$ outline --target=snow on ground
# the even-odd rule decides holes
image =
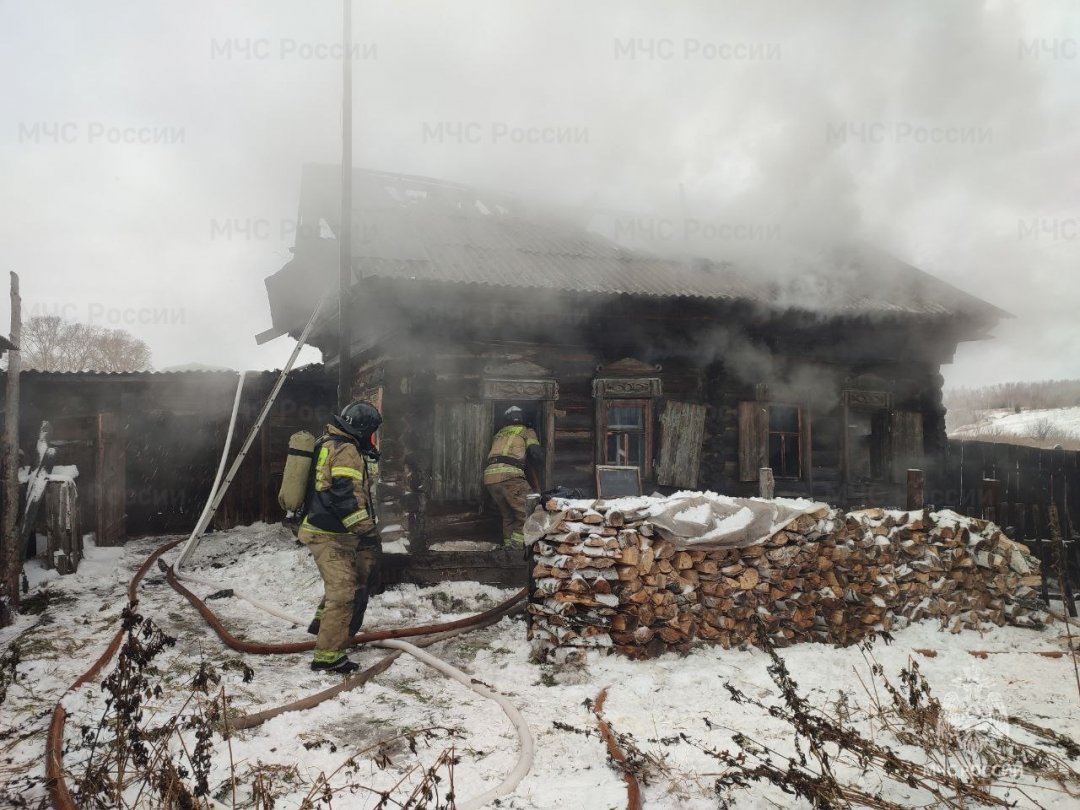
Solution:
[[[973,424],[965,425],[950,431],[950,436],[954,438],[977,438],[981,436],[1004,435],[1037,438],[1049,428],[1067,436],[1080,438],[1080,406],[1063,408],[1028,410],[1017,413],[1010,409],[997,409],[978,412],[978,421]]]
[[[664,764],[644,791],[646,807],[715,808],[714,781],[722,766],[679,738],[682,733],[710,748],[731,748],[736,729],[780,750],[792,751],[791,730],[762,711],[733,703],[723,686],[725,682],[769,704],[778,701],[763,651],[699,646],[691,655],[638,662],[596,654],[582,666],[560,669],[531,662],[523,618],[519,616],[433,646],[428,650],[509,697],[522,710],[537,744],[533,768],[501,808],[625,808],[626,795],[621,773],[610,767],[588,705],[604,686],[610,689],[604,714],[617,734],[630,734],[638,747]],[[419,759],[429,765],[453,743],[460,758],[453,775],[460,801],[493,787],[515,766],[519,745],[513,728],[498,706],[404,655],[374,681],[305,712],[282,715],[258,728],[233,735],[231,757],[241,777],[257,764],[296,768],[290,782],[280,778],[278,808],[297,807],[320,772],[331,774],[346,758],[403,732],[434,726],[453,729],[455,736],[417,742]],[[0,804],[19,794],[34,807],[44,793],[42,753],[50,712],[67,687],[98,657],[118,625],[128,579],[149,553],[169,538],[147,538],[119,548],[89,548],[76,575],[32,578],[39,588],[29,596],[49,595],[45,609],[0,632],[3,653],[19,649],[18,679],[8,686],[0,727]],[[891,645],[878,644],[873,653],[896,684],[899,671],[913,656],[941,699],[1018,715],[1080,740],[1080,702],[1070,660],[1032,654],[1062,649],[1058,625],[1040,631],[1004,628],[953,635],[923,623],[897,633]],[[201,657],[220,664],[242,658],[256,673],[248,684],[236,669],[223,669],[222,683],[237,713],[260,711],[334,685],[341,677],[309,672],[309,654],[245,657],[227,649],[155,567],[141,585],[139,610],[178,641],[156,661],[166,694],[149,702],[160,718],[177,709],[190,693],[190,680]],[[256,525],[207,536],[187,569],[191,574],[246,592],[306,621],[321,594],[321,582],[308,552],[281,526]],[[461,618],[494,606],[514,592],[469,581],[431,587],[397,586],[371,601],[368,629],[407,626]],[[845,693],[852,704],[868,705],[862,683],[871,681],[861,649],[805,644],[781,652],[802,692],[820,706]],[[271,642],[308,640],[306,631],[231,597],[208,602],[234,633],[246,639]],[[388,742],[381,770],[372,750],[360,756],[353,779],[380,790],[392,788],[415,759],[404,740]],[[99,680],[65,699],[68,747],[78,748],[80,726],[95,726],[104,706]],[[794,806],[791,797],[761,786],[733,796],[736,807]],[[230,752],[219,740],[210,783],[215,788],[227,785]],[[1031,792],[1045,807],[1076,807],[1075,800],[1058,791]],[[333,806],[356,808],[374,807],[379,797],[361,790]],[[888,797],[905,805],[925,802],[926,796],[893,786]],[[381,659],[387,651],[367,647],[352,654],[365,667]],[[192,589],[203,598],[218,588],[196,584]],[[922,657],[917,649],[935,650],[937,657]],[[78,757],[72,749],[64,761],[70,767]],[[1021,806],[1033,806],[1027,798],[1014,793]],[[973,657],[968,650],[986,651],[986,658]]]

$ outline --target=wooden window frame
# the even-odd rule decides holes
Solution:
[[[770,452],[770,438],[773,433],[770,429],[770,408],[775,407],[793,408],[797,410],[799,422],[798,443],[799,463],[797,476],[781,476],[774,474],[777,480],[790,482],[795,481],[810,481],[812,477],[812,418],[809,402],[773,401],[761,398],[765,391],[764,386],[758,386],[758,399],[739,402],[738,432],[739,480],[743,482],[758,481],[760,468],[772,468]],[[757,457],[749,462],[744,459],[744,454],[754,453]],[[746,441],[751,441],[750,447],[743,447]],[[752,469],[746,466],[752,463]]]
[[[804,479],[807,461],[805,457],[806,449],[805,430],[806,422],[805,407],[797,403],[785,402],[767,402],[768,415],[765,421],[766,434],[764,443],[767,460],[770,462],[768,466],[773,469],[774,477],[778,480],[795,481]],[[772,437],[777,434],[788,436],[794,435],[797,455],[797,475],[782,475],[771,465],[771,443]],[[795,410],[797,419],[797,431],[793,434],[789,431],[774,431],[771,427],[772,408],[786,408]]]
[[[643,437],[643,453],[642,464],[638,467],[643,481],[652,479],[653,439],[653,403],[651,398],[642,397],[626,399],[598,399],[599,422],[598,429],[598,448],[597,465],[639,466],[622,464],[616,459],[609,459],[607,453],[609,432],[608,419],[609,409],[613,407],[642,408],[643,426],[640,432]],[[639,431],[617,431],[626,434]]]

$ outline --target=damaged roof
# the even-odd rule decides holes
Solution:
[[[1009,316],[1005,312],[893,257],[865,250],[848,249],[784,267],[747,268],[726,262],[662,257],[629,250],[573,222],[530,207],[511,197],[427,178],[358,170],[353,179],[352,263],[355,280],[370,278],[477,285],[498,288],[545,289],[592,295],[621,295],[746,301],[781,310],[798,309],[848,315],[887,314],[938,317],[965,314],[992,321]],[[266,281],[275,327],[259,337],[265,339],[297,328],[314,306],[316,289],[336,285],[339,271],[340,170],[337,166],[309,165],[304,167],[294,259]]]

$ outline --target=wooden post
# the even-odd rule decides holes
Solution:
[[[1068,563],[1056,503],[1051,501],[1048,508],[1048,519],[1050,538],[1052,543],[1059,588],[1064,605],[1070,617],[1077,617],[1077,610],[1068,576]]]
[[[1000,503],[1001,483],[999,479],[989,479],[982,479],[980,498],[981,498],[982,514],[982,519],[996,522],[998,513],[998,508]]]
[[[772,499],[775,497],[775,481],[773,471],[770,467],[759,468],[759,495],[761,498]]]
[[[907,488],[906,509],[909,511],[922,509],[924,506],[924,471],[917,469],[907,469]]]
[[[48,540],[47,567],[54,568],[61,574],[70,574],[76,572],[82,553],[82,548],[78,522],[79,512],[77,492],[74,482],[64,481],[51,481],[47,487],[45,501],[45,521]]]
[[[2,466],[4,487],[2,525],[0,529],[0,627],[8,626],[13,622],[19,606],[19,578],[22,568],[22,550],[17,535],[19,511],[18,455],[19,449],[19,380],[21,361],[19,346],[21,338],[21,304],[18,274],[11,272],[11,328],[10,339],[14,346],[8,353],[8,365],[5,390],[5,404]]]

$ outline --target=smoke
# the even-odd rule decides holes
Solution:
[[[588,226],[622,243],[665,255],[691,255],[731,261],[753,273],[799,280],[837,244],[869,245],[897,256],[1018,315],[992,344],[962,351],[949,384],[1068,375],[1060,350],[1074,341],[1076,190],[1063,181],[1076,163],[1080,59],[1071,58],[1079,9],[1074,2],[1018,3],[858,2],[790,3],[465,2],[355,5],[355,39],[364,50],[355,62],[355,164],[500,189],[561,208]],[[279,342],[256,350],[252,336],[269,324],[262,279],[290,259],[301,165],[339,160],[341,62],[328,50],[340,38],[339,8],[303,8],[277,0],[213,4],[198,0],[183,7],[125,3],[123,15],[106,15],[81,3],[23,4],[7,14],[0,61],[10,79],[0,151],[11,173],[1,231],[11,266],[23,273],[24,298],[82,310],[94,303],[142,312],[176,308],[184,317],[134,325],[161,366],[192,362],[234,367],[279,365],[288,349]],[[140,143],[144,129],[181,132],[173,143]],[[60,140],[29,134],[45,122]]]

